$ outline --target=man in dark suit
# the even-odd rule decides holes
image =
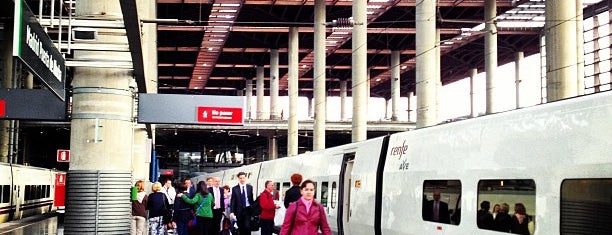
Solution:
[[[187,189],[186,193],[185,193],[189,198],[193,198],[196,192],[195,188],[192,184],[191,180],[188,178],[187,177],[184,181],[185,186]]]
[[[220,231],[220,225],[225,208],[224,201],[224,197],[223,190],[220,186],[220,177],[213,177],[213,186],[208,188],[208,190],[213,196],[214,203],[211,204],[212,208],[213,216],[211,227],[210,225],[208,234],[213,235],[218,235]]]
[[[440,191],[436,189],[433,193],[433,196],[434,200],[430,201],[427,202],[427,208],[426,210],[430,212],[426,214],[429,217],[425,220],[436,222],[450,224],[450,215],[448,209],[448,204],[444,202],[440,201]]]
[[[239,235],[250,235],[251,231],[249,225],[250,218],[252,213],[251,206],[254,202],[253,201],[253,189],[251,185],[246,183],[247,178],[245,172],[239,172],[237,176],[239,180],[239,184],[238,184],[232,188],[232,194],[230,204],[231,213],[236,217],[239,229]]]

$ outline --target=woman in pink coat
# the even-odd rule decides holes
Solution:
[[[331,231],[322,205],[314,200],[315,188],[315,183],[311,180],[306,180],[300,185],[300,190],[302,197],[298,200],[290,204],[286,211],[284,221],[281,230],[280,235],[317,235],[319,230],[321,231],[323,235],[331,235]]]

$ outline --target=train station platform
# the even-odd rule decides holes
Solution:
[[[53,213],[28,217],[23,219],[0,224],[0,235],[63,235],[63,227],[60,225],[58,225],[57,218],[57,214]]]

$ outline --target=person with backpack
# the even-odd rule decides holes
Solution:
[[[272,193],[275,189],[275,185],[273,181],[269,180],[265,182],[265,188],[259,196],[259,204],[261,209],[260,220],[261,235],[272,235],[272,234],[274,228],[274,224],[275,210],[281,207],[275,204],[273,198]]]

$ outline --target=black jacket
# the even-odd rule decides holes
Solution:
[[[285,208],[288,208],[290,203],[296,201],[301,197],[300,188],[298,185],[295,185],[286,191],[284,199],[284,204]]]

